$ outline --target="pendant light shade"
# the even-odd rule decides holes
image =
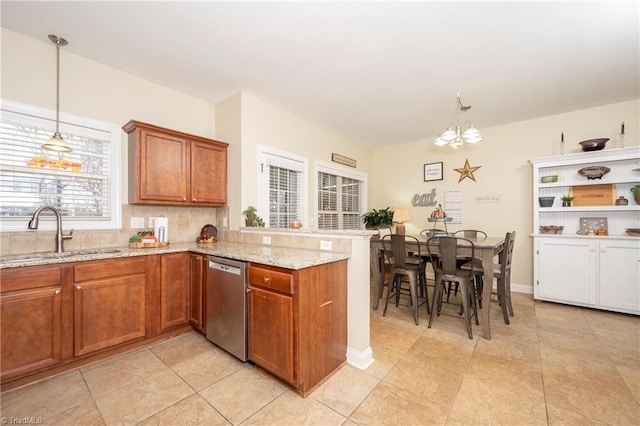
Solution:
[[[455,125],[451,124],[449,126],[433,143],[437,146],[449,146],[455,149],[462,147],[466,143],[471,144],[475,144],[482,141],[484,138],[476,128],[470,122],[466,122],[462,127],[458,121]],[[469,105],[463,105],[460,99],[460,94],[457,94],[457,108],[464,113],[472,107]]]
[[[59,96],[60,52],[60,46],[64,46],[69,43],[63,38],[53,35],[49,35],[48,37],[56,46],[56,131],[48,141],[42,145],[42,148],[48,150],[58,152],[70,152],[73,150],[70,146],[62,137],[59,131]]]

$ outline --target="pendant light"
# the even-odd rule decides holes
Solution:
[[[42,148],[52,151],[59,152],[70,152],[73,150],[70,146],[62,137],[59,131],[59,84],[60,76],[59,78],[60,70],[60,46],[64,46],[69,43],[63,38],[53,35],[49,35],[48,37],[56,46],[56,63],[57,67],[56,72],[56,128],[55,132],[47,142],[42,145]]]
[[[453,122],[433,143],[437,146],[449,146],[455,149],[462,147],[465,143],[472,144],[478,143],[484,139],[477,129],[468,120],[464,125],[460,125],[458,112],[456,112],[457,119],[458,119],[454,126]],[[462,105],[459,92],[457,95],[457,110],[464,112],[468,111],[472,107],[469,105]]]

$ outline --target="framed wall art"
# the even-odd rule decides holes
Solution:
[[[443,180],[443,162],[438,162],[436,163],[432,163],[424,164],[424,182]]]

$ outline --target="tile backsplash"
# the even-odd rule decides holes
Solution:
[[[202,227],[207,224],[214,224],[218,229],[220,238],[225,231],[222,226],[224,216],[228,216],[228,208],[156,206],[122,204],[122,228],[118,230],[75,230],[72,239],[64,241],[64,250],[71,250],[127,246],[129,237],[141,230],[153,230],[149,225],[149,217],[156,217],[163,216],[168,217],[169,241],[174,243],[191,242],[196,240]],[[24,254],[38,252],[49,252],[55,250],[55,231],[42,231],[35,230],[20,232],[0,232],[0,255]],[[130,229],[131,217],[144,217],[144,229]],[[66,235],[71,227],[65,226],[63,218],[63,230]]]

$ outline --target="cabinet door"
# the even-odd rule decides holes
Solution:
[[[261,367],[291,384],[295,384],[294,355],[294,336],[293,301],[292,297],[250,286],[248,294],[248,358]]]
[[[189,321],[196,330],[206,333],[206,323],[204,307],[204,302],[205,298],[204,291],[204,256],[197,254],[191,254],[190,257],[189,294]]]
[[[599,302],[601,307],[624,312],[640,314],[640,243],[635,240],[630,241],[624,240],[602,240],[600,244],[600,269],[599,292]]]
[[[585,306],[592,306],[596,304],[597,261],[596,244],[591,239],[567,238],[540,238],[538,245],[538,279],[536,283],[536,297],[555,301],[579,304]]]
[[[199,142],[191,141],[191,202],[198,204],[218,205],[221,206],[226,204],[227,200],[227,150],[226,146],[219,146],[212,143]]]
[[[189,142],[184,139],[148,130],[143,129],[138,143],[139,167],[139,201],[144,202],[169,202],[181,204],[186,203],[189,196],[188,189],[190,172],[189,153]]]
[[[1,364],[2,368],[1,377],[3,381],[31,372],[41,370],[59,363],[61,359],[62,318],[61,289],[59,287],[37,289],[3,294],[0,298],[1,342]]]
[[[188,286],[189,268],[189,257],[187,253],[174,253],[162,255],[160,259],[160,288],[161,292],[160,311],[160,329],[162,330],[187,323],[189,319],[188,314],[188,302],[189,290]]]
[[[145,333],[145,274],[137,274],[84,282],[75,285],[74,294],[74,355],[79,356],[144,337]]]

